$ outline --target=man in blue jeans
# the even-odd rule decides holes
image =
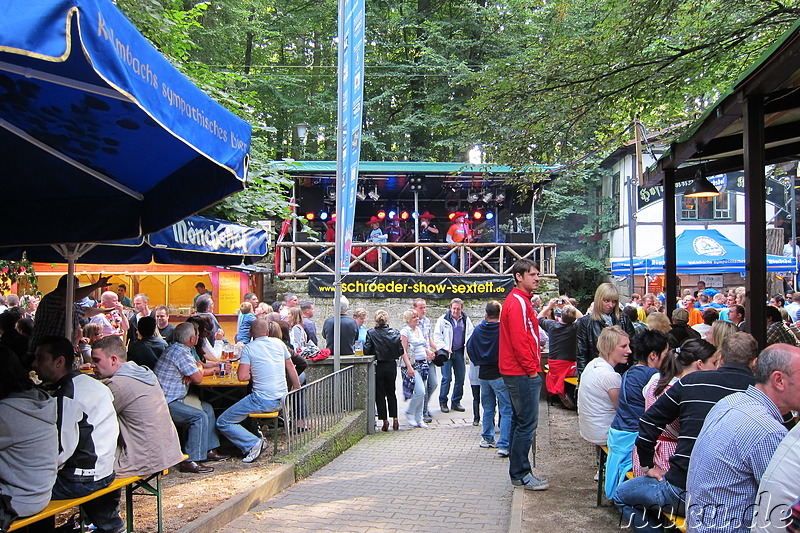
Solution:
[[[250,414],[264,412],[274,412],[280,410],[282,400],[288,392],[286,376],[291,380],[293,390],[300,387],[299,378],[286,345],[278,338],[268,337],[269,325],[265,319],[259,318],[252,322],[251,329],[252,341],[243,348],[237,372],[239,380],[251,382],[252,392],[225,411],[217,420],[217,429],[236,446],[240,449],[245,456],[242,462],[249,463],[257,459],[266,446],[265,440],[256,436],[240,425]]]
[[[442,367],[442,377],[439,398],[440,408],[443,413],[449,412],[447,401],[451,383],[455,377],[455,381],[451,398],[451,408],[455,411],[465,412],[460,402],[463,396],[463,389],[466,371],[465,346],[473,331],[473,325],[471,321],[463,312],[463,300],[454,297],[451,301],[449,310],[437,320],[433,333],[434,343],[437,350],[444,349],[449,352],[450,357]]]
[[[192,354],[191,349],[198,341],[198,333],[195,325],[189,322],[185,322],[176,326],[173,337],[175,341],[164,351],[153,369],[164,392],[171,418],[176,425],[188,427],[185,453],[190,457],[179,465],[180,472],[207,473],[213,471],[213,467],[198,463],[205,461],[219,461],[228,459],[230,456],[218,454],[215,448],[220,445],[215,426],[215,417],[212,405],[202,401],[199,409],[184,403],[188,392],[189,382],[199,384],[203,379],[204,371]]]
[[[472,364],[478,367],[478,375],[480,387],[480,399],[483,412],[483,424],[482,439],[479,446],[483,448],[498,448],[497,455],[501,457],[508,457],[509,453],[510,436],[514,429],[513,422],[513,410],[507,389],[498,368],[499,335],[501,304],[494,300],[486,304],[484,321],[476,326],[467,344],[467,352]],[[500,414],[500,437],[495,441],[496,428],[495,423],[495,415],[496,405]]]
[[[504,302],[500,322],[499,369],[511,399],[515,428],[511,437],[509,473],[513,485],[522,486],[527,490],[545,490],[550,487],[546,479],[533,475],[529,457],[529,453],[538,423],[538,414],[542,380],[539,374],[541,367],[538,320],[531,303],[534,291],[538,289],[539,279],[538,263],[529,259],[520,259],[511,267],[516,285]]]
[[[722,366],[716,370],[693,372],[683,377],[659,397],[640,419],[639,434],[636,443],[639,461],[646,474],[621,483],[618,487],[614,496],[615,503],[622,513],[622,525],[640,531],[652,531],[661,532],[670,523],[665,518],[665,513],[684,516],[688,468],[696,440],[703,426],[707,414],[718,401],[735,392],[745,390],[756,381],[751,369],[758,357],[758,344],[752,336],[741,331],[726,337],[720,347]],[[669,471],[655,464],[655,446],[662,431],[675,420],[680,420],[680,435],[675,453],[669,458]]]

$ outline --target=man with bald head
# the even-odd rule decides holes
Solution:
[[[124,339],[124,337],[129,328],[129,324],[128,319],[123,310],[123,306],[119,301],[118,294],[111,291],[107,291],[101,294],[100,308],[110,310],[106,313],[94,316],[90,322],[99,324],[102,328],[103,336],[117,336]]]
[[[687,482],[687,525],[689,531],[698,532],[720,531],[749,533],[752,529],[758,486],[774,453],[787,433],[783,423],[786,414],[800,409],[800,347],[779,343],[767,347],[760,354],[754,368],[755,384],[722,399],[708,413],[691,454]]]
[[[240,425],[252,413],[279,411],[281,402],[288,392],[287,375],[293,389],[300,387],[299,379],[287,347],[280,339],[268,336],[269,322],[261,317],[252,322],[250,330],[253,340],[243,348],[237,374],[240,381],[251,381],[251,393],[225,411],[217,420],[217,429],[244,454],[243,462],[250,463],[258,458],[266,446],[265,440],[256,436]]]

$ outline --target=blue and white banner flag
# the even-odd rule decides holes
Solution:
[[[364,69],[365,0],[339,0],[338,98],[337,185],[338,212],[337,245],[341,260],[339,271],[343,274],[348,273],[350,265],[361,140]]]

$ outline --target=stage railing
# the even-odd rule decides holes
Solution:
[[[436,243],[363,243],[355,242],[353,246],[350,271],[356,273],[390,275],[509,275],[511,267],[518,259],[527,258],[539,261],[541,274],[545,276],[555,276],[556,245],[549,243],[480,243],[458,244]],[[279,256],[280,271],[277,276],[287,278],[303,278],[312,275],[333,274],[334,244],[325,242],[283,242],[278,245],[276,252]]]

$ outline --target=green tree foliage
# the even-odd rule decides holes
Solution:
[[[613,228],[616,222],[617,213],[616,198],[601,197],[600,182],[608,172],[593,163],[568,169],[542,190],[542,196],[537,202],[537,226],[539,241],[558,243],[558,254],[556,258],[556,271],[561,284],[560,290],[580,300],[591,300],[596,287],[606,273],[605,257],[608,251],[608,241],[601,238],[602,233]]]
[[[368,3],[368,39],[365,116],[364,154],[366,159],[454,161],[465,161],[467,153],[476,142],[458,126],[470,115],[469,100],[475,95],[472,73],[482,69],[485,62],[505,56],[516,48],[514,41],[522,30],[523,21],[516,18],[512,10],[480,0],[443,1],[439,0],[412,0],[414,1]]]
[[[560,0],[541,4],[529,12],[528,31],[513,55],[488,61],[485,69],[474,76],[478,87],[470,104],[473,110],[466,129],[487,144],[487,150],[497,162],[517,164],[567,162],[615,139],[637,115],[652,130],[694,119],[800,15],[799,1],[707,0]]]
[[[208,62],[215,57],[209,50],[236,50],[235,39],[232,44],[220,39],[215,46],[206,37],[206,24],[214,23],[214,16],[222,17],[220,5],[207,2],[185,4],[179,0],[119,0],[119,6],[147,38],[181,70],[215,99],[246,120],[254,127],[250,153],[250,166],[245,191],[231,196],[205,212],[210,215],[249,225],[266,218],[285,218],[289,216],[288,195],[292,181],[271,167],[270,162],[275,154],[269,140],[268,116],[257,110],[262,108],[257,90],[250,82],[243,68],[218,68]]]

